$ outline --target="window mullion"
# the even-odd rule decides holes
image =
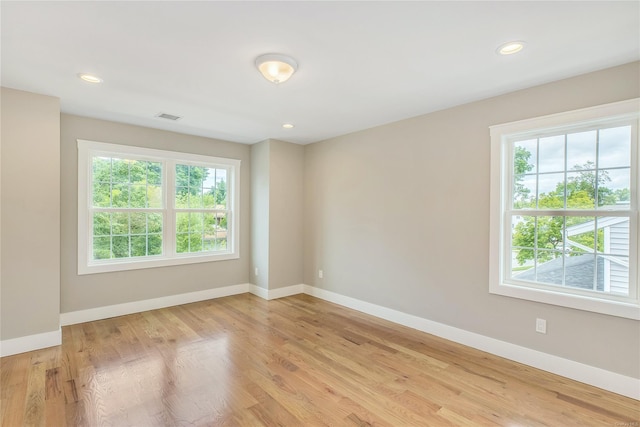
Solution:
[[[175,171],[176,165],[176,161],[165,161],[164,166],[166,171],[165,176],[165,186],[163,202],[165,215],[164,214],[163,235],[164,246],[163,244],[164,255],[169,258],[174,258],[176,255],[175,247],[176,235],[176,212],[175,203],[176,185],[175,187],[176,180]]]

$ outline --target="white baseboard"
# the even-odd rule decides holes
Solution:
[[[264,299],[269,300],[305,293],[305,285],[301,284],[268,290],[266,289],[252,284],[250,287],[249,292]]]
[[[60,318],[61,326],[65,326],[135,313],[189,303],[196,302],[238,294],[247,293],[252,285],[248,284],[240,284],[229,286],[199,291],[151,299],[131,302],[65,313],[61,313]]]
[[[62,335],[61,330],[59,327],[58,330],[11,339],[4,340],[0,341],[0,357],[4,357],[54,346],[60,345],[62,341]]]
[[[306,294],[412,328],[461,344],[562,376],[632,398],[640,400],[640,379],[626,376],[599,368],[513,344],[429,320],[315,287],[305,285],[303,290]]]

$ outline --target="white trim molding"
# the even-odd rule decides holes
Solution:
[[[0,357],[4,357],[26,352],[38,350],[59,345],[62,343],[62,335],[61,328],[53,331],[4,340],[0,341]]]
[[[269,300],[276,299],[299,294],[305,293],[305,289],[306,285],[300,284],[285,287],[267,290],[267,289],[254,285],[250,285],[250,289],[249,292],[264,299]]]
[[[61,313],[60,318],[61,325],[64,326],[109,318],[173,306],[246,293],[248,293],[251,285],[247,283],[211,289],[144,300],[100,307],[70,312]]]
[[[640,125],[640,97],[623,101],[498,125],[490,126],[491,146],[490,199],[490,260],[489,293],[494,294],[631,319],[640,320],[640,275],[637,268],[640,263],[640,234],[638,202],[640,198],[640,188],[637,184],[640,167],[640,158],[638,154],[638,129]],[[539,162],[540,140],[546,137],[564,137],[564,147],[568,147],[569,134],[587,131],[598,131],[612,127],[629,127],[630,165],[620,164],[621,170],[628,169],[630,198],[627,206],[605,207],[596,205],[588,209],[577,209],[569,206],[552,209],[538,203],[527,207],[517,207],[514,199],[516,170],[514,163],[516,144],[526,141],[533,142],[536,148],[526,152],[536,160],[528,165],[533,169],[520,176],[528,177],[538,182],[541,176],[551,177],[545,171],[533,166]],[[609,291],[597,291],[588,287],[562,286],[519,276],[513,271],[513,252],[522,250],[515,246],[516,218],[526,216],[538,218],[566,217],[584,217],[612,219],[622,218],[629,222],[627,261],[628,265],[628,294]],[[557,184],[569,182],[568,174],[576,169],[569,164],[568,148],[563,148],[564,170],[554,169],[565,175]],[[595,150],[592,154],[595,169],[592,173],[598,173],[600,155]],[[608,255],[595,248],[584,247],[590,254],[602,257]],[[554,251],[557,256],[567,249],[562,246]],[[539,198],[543,194],[538,185]],[[566,269],[562,263],[562,270],[566,275]],[[605,166],[602,170],[607,171],[610,166]],[[538,249],[525,247],[534,251]],[[537,194],[534,186],[533,193]]]

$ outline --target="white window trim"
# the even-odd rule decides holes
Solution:
[[[631,150],[632,167],[631,172],[631,191],[635,196],[630,207],[630,217],[632,228],[636,230],[635,243],[630,249],[630,288],[635,287],[632,293],[633,297],[625,301],[606,300],[587,295],[571,294],[561,292],[557,290],[526,287],[505,283],[505,258],[503,251],[506,246],[504,226],[506,207],[505,186],[509,185],[502,172],[509,167],[510,161],[506,147],[509,138],[529,134],[534,130],[546,132],[561,128],[565,130],[573,124],[577,127],[600,122],[608,122],[613,119],[638,119],[640,115],[640,98],[619,102],[493,126],[490,127],[491,140],[490,211],[490,280],[489,293],[494,294],[561,306],[631,319],[640,320],[640,275],[637,270],[640,258],[637,248],[640,237],[638,210],[637,204],[640,199],[640,186],[638,182],[640,167],[638,151],[638,136],[632,137]]]
[[[239,259],[240,225],[240,160],[131,146],[83,140],[77,139],[78,151],[78,275],[141,269],[235,259]],[[91,181],[90,157],[97,153],[112,155],[134,156],[163,163],[163,208],[157,210],[163,210],[163,256],[141,257],[103,261],[91,261],[91,249],[92,224],[90,219],[91,195],[89,188]],[[229,169],[227,193],[231,214],[228,220],[228,250],[223,253],[197,253],[179,254],[175,252],[175,225],[174,216],[176,212],[173,196],[169,191],[174,187],[175,174],[172,167],[167,167],[168,162],[195,165],[218,165]]]

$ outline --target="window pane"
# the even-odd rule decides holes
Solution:
[[[511,277],[521,280],[534,280],[534,276],[529,277],[524,273],[530,270],[534,267],[533,256],[534,258],[534,250],[531,248],[528,249],[524,248],[512,250],[511,269]],[[535,274],[535,271],[532,272]]]
[[[536,173],[537,142],[536,138],[531,140],[514,142],[514,166],[513,173],[515,174]]]
[[[596,244],[595,229],[596,231],[595,217],[566,217],[566,249],[565,253],[571,256],[579,256],[585,253],[594,253]]]
[[[163,215],[160,213],[152,213],[147,215],[147,219],[148,233],[161,233],[162,229]]]
[[[188,233],[189,231],[189,213],[186,213],[180,212],[176,214],[176,231],[179,233]]]
[[[609,257],[603,257],[602,266],[602,272],[605,291],[626,296],[629,296],[629,257],[623,257],[611,256]]]
[[[556,251],[538,250],[537,252],[535,272],[536,274],[536,281],[541,283],[559,285],[563,285],[563,274],[564,258],[561,252]]]
[[[130,256],[129,251],[129,235],[125,236],[116,236],[112,237],[112,250],[113,258],[127,258]]]
[[[132,185],[129,187],[130,203],[130,208],[145,208],[147,204],[146,198],[147,192],[146,185]]]
[[[619,167],[624,166],[630,166],[631,126],[618,127],[600,130],[599,141],[599,168]]]
[[[148,237],[148,255],[161,255],[162,253],[162,236],[159,234],[149,234]]]
[[[147,162],[134,160],[130,162],[130,183],[139,184],[146,184],[146,177],[147,173],[146,170],[147,166]]]
[[[146,241],[146,235],[140,236],[131,236],[131,257],[147,256]]]
[[[190,245],[189,252],[198,252],[202,251],[202,236],[203,235],[194,233],[189,235],[190,236],[189,241]]]
[[[600,274],[602,270],[600,272],[596,271],[596,256],[593,254],[585,254],[587,253],[568,257],[565,258],[565,286],[587,290],[602,290],[602,278]],[[600,276],[599,280],[595,280],[596,276]],[[598,283],[600,283],[600,289],[598,289]]]
[[[533,248],[535,244],[535,235],[536,217],[532,216],[514,216],[512,219],[512,241],[511,243],[513,248]],[[523,265],[526,260],[533,260],[534,254],[531,252],[522,255],[518,257],[519,265]]]
[[[215,194],[216,190],[214,186],[213,188],[204,188],[203,191],[203,206],[204,208],[213,209],[216,207],[216,198]]]
[[[216,214],[212,213],[205,213],[203,217],[204,222],[203,223],[203,233],[205,236],[205,238],[215,238],[215,232],[217,227]]]
[[[567,136],[567,167],[571,169],[577,166],[581,166],[590,162],[595,165],[596,159],[596,147],[597,131],[592,131],[569,134]]]
[[[92,157],[92,169],[93,181],[111,182],[111,158],[99,157]]]
[[[100,213],[94,213],[93,218],[93,236],[108,236],[111,234],[110,213],[98,212]]]
[[[564,228],[564,217],[560,216],[539,216],[536,220],[536,237],[535,247],[538,249],[557,250],[561,251],[564,250],[563,234]],[[545,259],[543,258],[550,255],[543,253],[538,255],[539,259]]]
[[[176,189],[175,202],[175,207],[178,208],[188,208],[189,206],[189,195],[188,188],[186,187],[177,187]]]
[[[203,206],[202,194],[201,189],[198,189],[196,193],[196,190],[190,190],[188,202],[189,206],[189,208],[202,208]]]
[[[121,183],[129,183],[129,165],[127,160],[114,158],[112,161],[112,182]]]
[[[113,213],[111,217],[111,233],[114,235],[125,235],[129,234],[129,213]]]
[[[567,173],[567,208],[574,209],[595,209],[595,178],[595,171],[582,171],[580,172],[571,172]]]
[[[539,139],[539,163],[538,168],[539,172],[559,172],[565,170],[564,139],[564,135],[548,137]]]
[[[136,212],[130,214],[130,226],[131,234],[147,234],[147,227],[146,223],[147,219],[147,213],[140,213]]]
[[[176,187],[188,187],[189,185],[189,167],[185,165],[176,165]]]
[[[543,174],[538,176],[538,209],[547,209],[564,208],[564,196],[565,188],[564,180],[565,176],[564,173],[555,173],[553,174]]]
[[[111,243],[111,237],[94,237],[93,242],[93,260],[110,259],[111,257],[111,251],[110,247]]]
[[[93,201],[93,207],[111,207],[111,184],[108,182],[93,182],[93,196],[92,194]]]
[[[178,233],[176,236],[176,252],[179,253],[185,253],[189,252],[189,234],[187,233]]]
[[[630,168],[621,169],[599,170],[598,173],[599,184],[598,193],[598,206],[606,209],[610,208],[615,209],[630,209]]]
[[[629,218],[621,217],[597,217],[598,237],[598,251],[605,254],[629,256],[630,238],[630,222]]]
[[[112,197],[112,207],[129,207],[129,188],[128,184],[113,184],[111,193]]]
[[[189,232],[192,233],[196,233],[201,234],[203,230],[203,214],[201,213],[191,213],[189,216]]]
[[[147,190],[147,197],[148,207],[157,209],[163,207],[162,202],[162,191],[161,187],[155,186],[148,186],[146,192]]]
[[[534,208],[536,207],[536,175],[516,175],[514,179],[513,194],[513,208],[517,209]]]
[[[148,184],[157,186],[161,185],[162,173],[162,168],[161,163],[155,162],[148,162],[147,175],[147,182]]]

